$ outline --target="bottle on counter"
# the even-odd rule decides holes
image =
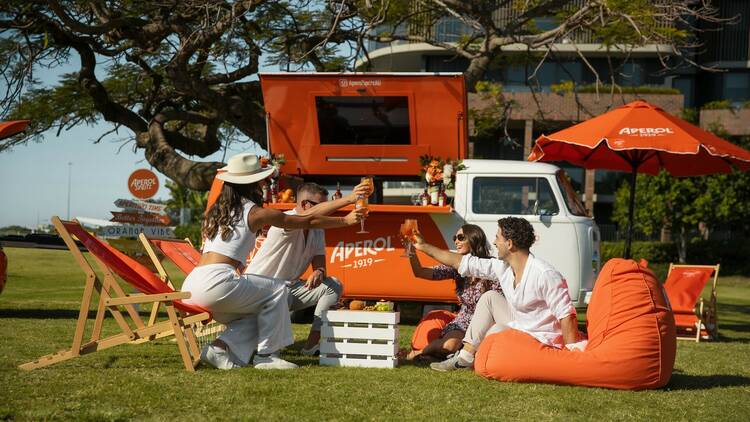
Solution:
[[[340,189],[340,184],[341,183],[337,182],[336,189],[332,196],[332,200],[334,200],[342,198],[343,195]]]
[[[423,192],[420,196],[420,201],[422,206],[426,206],[431,204],[431,199],[427,189],[426,186]]]
[[[266,204],[271,203],[271,191],[270,187],[266,184],[264,184],[262,189],[263,203]]]
[[[278,201],[278,184],[275,180],[271,182],[271,186],[270,190],[271,194],[271,203],[277,203]]]
[[[449,202],[447,195],[445,192],[445,186],[441,185],[438,195],[438,206],[447,206]]]

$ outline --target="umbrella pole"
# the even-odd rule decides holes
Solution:
[[[625,248],[624,259],[631,259],[631,246],[633,226],[634,214],[635,191],[636,187],[637,168],[634,166],[631,174],[630,181],[630,197],[628,213],[628,223],[626,236],[625,243]]]

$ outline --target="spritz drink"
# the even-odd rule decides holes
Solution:
[[[409,256],[411,255],[413,246],[411,245],[414,240],[414,235],[418,228],[417,219],[406,219],[401,228],[401,235],[403,236],[405,244],[405,253]]]
[[[359,195],[355,203],[355,209],[368,208],[368,196]],[[361,178],[361,183],[368,183],[370,190],[369,196],[374,192],[374,184],[372,176],[365,176]],[[361,234],[365,234],[370,233],[365,230],[364,225],[364,217],[360,222],[360,231],[355,233]]]

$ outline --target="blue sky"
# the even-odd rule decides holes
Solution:
[[[126,145],[119,151],[121,143],[116,140],[126,137],[127,132],[111,135],[96,145],[92,142],[112,127],[105,122],[94,127],[80,126],[56,136],[55,130],[45,134],[45,142],[28,144],[0,153],[0,227],[18,225],[33,228],[40,224],[48,224],[52,215],[68,218],[68,173],[70,169],[70,217],[88,217],[106,219],[111,217],[110,211],[118,210],[113,203],[117,198],[131,198],[127,185],[127,178],[133,170],[140,168],[152,169],[146,160],[142,148],[133,153],[132,144]],[[76,63],[50,74],[37,76],[46,84],[55,82],[59,74],[76,70]],[[239,152],[262,152],[251,148],[252,144],[244,143],[227,151],[227,157]],[[165,187],[166,177],[157,172],[161,186],[154,199],[167,199],[169,194]],[[223,151],[201,160],[208,161],[222,161]]]

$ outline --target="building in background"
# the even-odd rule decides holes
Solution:
[[[634,99],[643,99],[677,115],[683,114],[683,109],[701,110],[692,119],[707,129],[719,125],[732,136],[750,136],[750,68],[750,0],[714,0],[723,18],[739,16],[739,21],[719,31],[701,32],[694,34],[704,46],[692,59],[703,66],[721,68],[724,72],[713,72],[694,67],[687,67],[665,74],[658,53],[673,51],[670,45],[645,45],[628,51],[614,49],[608,52],[590,33],[579,31],[555,45],[545,62],[537,69],[540,55],[530,55],[522,44],[506,47],[507,55],[497,60],[486,74],[484,80],[501,84],[503,101],[512,103],[508,109],[507,133],[493,139],[474,139],[469,145],[469,158],[521,159],[528,156],[534,140],[542,133],[550,133]],[[359,69],[376,72],[464,72],[468,66],[468,60],[442,48],[423,43],[401,42],[386,44],[370,42],[368,60],[359,62]],[[583,195],[586,205],[606,232],[614,202],[614,193],[626,175],[618,172],[585,170],[564,165]],[[462,21],[448,16],[431,27],[410,26],[395,31],[419,35],[428,35],[440,42],[456,42],[470,32]],[[625,93],[595,92],[595,75],[587,68],[590,64],[603,82],[613,78]],[[469,93],[469,108],[475,110],[490,107],[494,100],[480,94]],[[512,8],[497,8],[492,17],[500,26],[515,18]],[[535,25],[542,30],[555,27],[555,19],[536,19]],[[577,51],[581,52],[588,62],[581,61]],[[572,89],[573,81],[577,87],[575,94]],[[474,133],[470,118],[470,133]],[[535,78],[528,79],[536,71]]]

